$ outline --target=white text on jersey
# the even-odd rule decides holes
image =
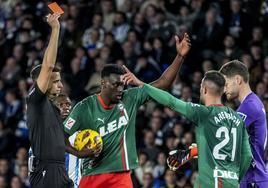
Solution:
[[[239,125],[241,122],[237,117],[232,114],[225,112],[221,112],[216,115],[218,116],[214,116],[214,120],[217,125],[219,123],[223,120],[227,120],[225,119],[231,120],[237,125],[235,126],[239,126]]]
[[[119,129],[123,126],[127,125],[128,123],[128,118],[124,115],[120,117],[119,118],[118,122],[117,120],[113,120],[112,122],[107,123],[107,127],[105,126],[103,126],[99,128],[99,132],[102,137],[108,134],[113,132],[118,129]]]

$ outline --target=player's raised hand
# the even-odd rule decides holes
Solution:
[[[125,85],[129,85],[129,84],[137,86],[143,86],[144,83],[135,76],[124,64],[122,67],[125,71],[125,73],[126,74],[122,75],[121,79]]]
[[[183,56],[181,57],[185,57],[188,53],[189,52],[191,47],[191,43],[189,35],[186,33],[185,33],[181,41],[179,37],[179,36],[176,35],[175,38],[176,44],[176,48],[178,55]]]
[[[56,13],[52,13],[54,14],[49,14],[45,17],[47,17],[47,21],[50,26],[52,29],[55,28],[59,28],[60,26],[59,20],[58,20],[60,16],[60,14]]]

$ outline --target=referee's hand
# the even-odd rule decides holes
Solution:
[[[47,21],[50,26],[52,29],[57,28],[61,27],[60,26],[59,20],[58,20],[60,16],[60,14],[56,13],[52,13],[54,14],[49,14],[45,17],[47,17]]]

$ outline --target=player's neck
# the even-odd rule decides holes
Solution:
[[[238,98],[239,102],[242,102],[252,91],[249,85],[250,84],[243,84],[240,89],[239,91],[239,95]]]
[[[221,105],[222,104],[221,97],[219,97],[212,96],[208,97],[205,101],[205,106],[210,106]]]
[[[98,95],[100,96],[102,100],[105,105],[105,106],[109,106],[113,104],[112,103],[110,97],[103,92],[102,92]]]

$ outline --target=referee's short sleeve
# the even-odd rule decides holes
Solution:
[[[46,94],[41,91],[38,86],[37,83],[35,83],[28,94],[27,99],[27,103],[32,104],[39,104],[43,101],[44,101]]]

